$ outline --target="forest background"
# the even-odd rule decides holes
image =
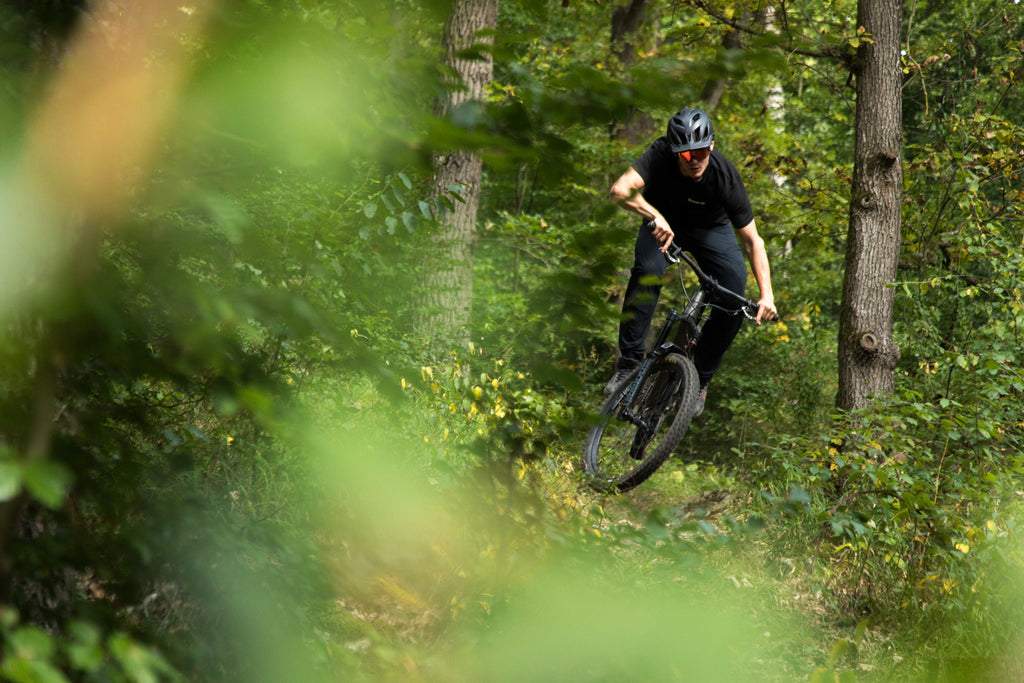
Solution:
[[[854,2],[505,2],[473,55],[494,54],[486,100],[438,116],[435,104],[452,81],[440,48],[449,2],[109,2],[7,2],[0,11],[0,236],[0,384],[0,624],[3,680],[1011,680],[1022,672],[1021,421],[1021,303],[1024,25],[1018,3],[1001,0],[907,1],[902,9],[903,219],[895,297],[896,388],[854,414],[835,410],[837,341],[853,163],[855,109],[852,67],[865,40]],[[731,350],[703,415],[675,459],[638,490],[619,497],[593,494],[577,472],[582,440],[613,362],[617,313],[638,221],[608,205],[607,188],[683,104],[710,109],[720,149],[741,168],[771,258],[780,324],[745,328]],[[484,160],[465,344],[418,334],[444,216],[463,201],[458,188],[433,188],[433,158],[460,149]],[[623,10],[644,10],[623,34]]]

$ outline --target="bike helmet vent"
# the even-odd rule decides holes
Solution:
[[[714,139],[714,129],[708,116],[704,110],[687,108],[682,109],[670,118],[667,128],[667,136],[671,150],[674,153],[709,147]]]

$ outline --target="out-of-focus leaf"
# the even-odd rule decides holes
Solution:
[[[25,486],[31,495],[51,509],[57,509],[63,504],[72,480],[71,472],[61,464],[47,460],[34,460],[25,464],[23,468],[23,477]]]

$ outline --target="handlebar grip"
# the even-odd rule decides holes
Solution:
[[[759,310],[759,303],[748,300],[744,307],[748,315],[751,319],[755,318]],[[781,319],[777,313],[770,318],[763,321],[764,322],[776,322]]]

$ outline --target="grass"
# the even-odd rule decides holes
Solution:
[[[609,680],[691,680],[698,670],[705,680],[789,681],[841,675],[867,681],[962,680],[989,663],[941,650],[942,643],[969,639],[971,625],[925,618],[911,607],[901,616],[860,612],[835,539],[822,535],[822,524],[807,509],[761,495],[763,446],[741,453],[699,449],[699,429],[681,458],[670,459],[649,481],[625,495],[601,495],[586,487],[575,468],[583,437],[570,427],[545,432],[550,399],[517,372],[495,365],[468,378],[435,370],[406,382],[406,401],[390,402],[362,380],[340,392],[330,383],[309,390],[312,419],[300,443],[317,458],[309,464],[319,502],[311,527],[296,530],[317,537],[319,560],[331,580],[328,593],[306,605],[311,640],[322,654],[317,668],[331,680],[341,674],[369,680]],[[885,592],[885,575],[856,578],[879,583],[871,588]],[[1017,630],[1021,622],[1011,612],[1004,622]],[[510,442],[507,424],[518,426]]]

